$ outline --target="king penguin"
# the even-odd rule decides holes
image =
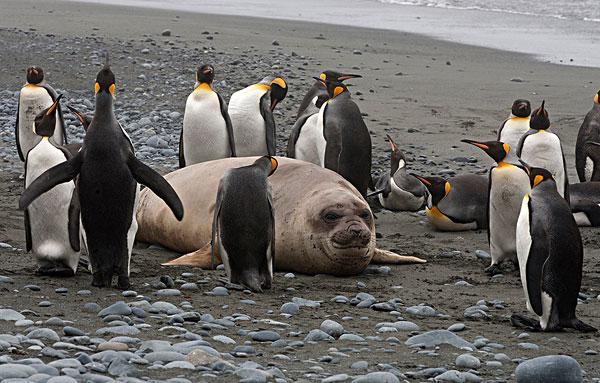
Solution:
[[[287,84],[282,77],[266,77],[258,83],[247,87],[232,94],[229,103],[229,114],[231,119],[235,141],[236,152],[239,157],[250,156],[275,155],[276,143],[275,123],[273,112],[277,104],[285,98],[288,90]]]
[[[275,224],[271,188],[267,178],[275,172],[278,162],[274,157],[264,156],[258,159],[251,165],[232,169],[226,172],[220,181],[215,206],[212,230],[211,257],[213,264],[216,252],[220,255],[226,270],[230,283],[243,285],[256,292],[271,288],[275,251]]]
[[[41,137],[35,134],[32,129],[35,117],[42,111],[51,106],[57,98],[57,94],[55,90],[44,81],[44,73],[42,68],[36,66],[27,68],[26,75],[27,82],[20,91],[15,128],[15,135],[17,150],[21,161],[25,161],[26,154],[41,140]],[[54,133],[50,139],[57,145],[61,145],[67,142],[64,120],[60,106],[56,110],[56,126]]]
[[[179,166],[183,167],[201,162],[236,156],[232,124],[227,109],[227,105],[221,95],[212,89],[212,84],[214,77],[214,67],[210,65],[203,65],[198,68],[196,75],[197,86],[187,99],[179,145]]]
[[[321,159],[321,166],[337,172],[352,184],[362,195],[366,196],[367,188],[372,185],[371,172],[372,147],[370,134],[359,109],[352,99],[346,86],[342,82],[334,81],[332,82],[324,82],[327,87],[329,98],[320,108],[317,125],[321,127],[326,144]]]
[[[484,229],[488,227],[487,212],[488,190],[488,181],[486,177],[472,174],[459,175],[446,180],[440,177],[427,177],[415,176],[427,187],[428,193],[426,212],[429,221],[433,227],[440,231],[460,231]]]
[[[576,309],[582,279],[583,249],[581,236],[568,204],[558,192],[552,174],[546,169],[530,167],[531,192],[525,195],[523,199],[516,230],[517,252],[521,279],[528,311],[537,316],[538,320],[534,320],[515,314],[510,318],[512,323],[546,331],[558,331],[564,328],[573,328],[582,332],[593,332],[597,330],[576,318]]]
[[[600,90],[594,97],[594,104],[592,108],[587,114],[579,130],[576,145],[576,150],[575,154],[576,160],[576,169],[580,182],[591,181],[600,181],[600,170],[596,170],[600,167],[600,155],[599,156],[600,148],[589,146],[588,143],[593,142],[600,142]]]
[[[571,210],[578,226],[585,226],[600,227],[600,182],[594,181],[571,184],[569,188],[569,193]]]
[[[130,259],[137,226],[135,214],[139,191],[138,181],[147,186],[167,203],[177,220],[181,220],[183,216],[183,206],[176,193],[166,180],[135,157],[132,143],[118,122],[114,112],[113,99],[115,92],[115,77],[108,64],[108,54],[107,62],[97,75],[95,85],[95,114],[87,130],[81,150],[72,158],[51,168],[38,177],[22,194],[19,203],[21,209],[27,208],[37,197],[59,184],[72,180],[78,176],[78,187],[81,212],[81,219],[85,232],[93,278],[92,285],[100,287],[111,287],[114,273],[118,278],[117,288],[124,289],[129,288]]]
[[[517,150],[517,154],[528,166],[544,168],[550,171],[556,181],[559,194],[569,201],[568,191],[569,183],[567,173],[566,163],[560,139],[557,135],[548,131],[550,124],[548,113],[544,108],[545,102],[543,101],[540,107],[533,112],[530,121],[530,129],[521,139]]]
[[[512,106],[511,113],[508,119],[504,121],[498,132],[497,142],[498,141],[506,143],[512,148],[517,148],[521,138],[530,128],[529,126],[531,110],[530,101],[523,99],[516,99]]]
[[[505,260],[516,261],[516,226],[522,202],[523,196],[530,191],[530,186],[528,174],[524,166],[516,155],[507,144],[497,141],[479,142],[471,140],[461,140],[481,149],[498,164],[489,170],[488,215],[488,238],[490,246],[491,264],[486,270],[488,273],[495,274],[499,272],[499,264]]]
[[[376,192],[369,194],[371,195],[378,194],[379,201],[384,208],[395,211],[417,211],[421,209],[425,203],[428,195],[427,188],[414,176],[407,171],[405,158],[403,154],[391,137],[387,134],[387,138],[391,148],[390,159],[390,169],[389,173],[384,173],[378,180],[375,186]]]
[[[315,97],[320,98],[324,101],[329,98],[327,89],[324,83],[328,81],[335,81],[342,82],[349,79],[356,78],[362,78],[362,76],[358,74],[347,74],[325,69],[319,76],[320,81],[316,80],[304,97],[297,113],[297,119],[299,119],[307,109],[312,109],[312,105],[314,102]]]
[[[48,191],[32,202],[24,212],[26,237],[26,251],[33,251],[38,263],[38,273],[42,275],[63,276],[73,276],[76,271],[80,256],[79,207],[75,189],[75,182],[69,181],[56,186]],[[58,146],[50,141],[56,128],[57,111],[61,95],[59,95],[51,106],[38,114],[34,121],[33,132],[42,138],[37,145],[27,152],[25,164],[25,187],[27,187],[44,172],[52,167],[67,161],[72,156],[65,148]]]
[[[326,144],[323,132],[322,126],[318,125],[319,112],[320,108],[329,97],[315,96],[310,105],[305,109],[303,114],[299,117],[292,128],[287,149],[287,157],[313,163],[322,167],[322,160]]]

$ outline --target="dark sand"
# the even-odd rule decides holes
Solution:
[[[18,91],[23,82],[24,68],[32,63],[44,67],[53,86],[70,91],[70,98],[92,97],[93,80],[98,68],[89,55],[110,49],[118,84],[118,109],[126,111],[133,102],[142,114],[164,109],[183,113],[185,98],[193,85],[193,69],[200,61],[209,60],[217,64],[217,81],[227,79],[222,91],[226,98],[235,90],[270,73],[273,66],[289,80],[290,90],[277,115],[280,154],[285,146],[298,104],[311,82],[310,77],[327,68],[361,73],[365,78],[353,81],[351,89],[372,133],[374,170],[387,169],[386,132],[395,138],[407,155],[410,167],[420,174],[484,172],[492,161],[474,148],[459,142],[461,138],[492,139],[515,98],[529,98],[535,107],[545,98],[555,132],[562,138],[572,182],[576,179],[574,168],[574,144],[578,127],[592,103],[598,69],[540,63],[525,55],[449,43],[411,34],[319,24],[53,2],[3,0],[0,14],[1,90]],[[427,303],[449,318],[418,318],[401,311],[404,318],[418,324],[422,330],[444,329],[456,322],[464,322],[468,328],[459,335],[470,341],[480,335],[507,347],[493,352],[503,352],[513,359],[563,353],[575,357],[586,371],[588,379],[600,376],[599,356],[583,354],[588,349],[600,350],[597,336],[569,332],[552,334],[531,333],[529,339],[516,338],[522,331],[512,328],[507,318],[514,312],[526,311],[518,273],[510,272],[493,280],[482,271],[486,265],[474,257],[475,249],[487,249],[486,232],[439,233],[428,227],[421,215],[378,211],[377,227],[380,247],[428,259],[428,265],[391,267],[390,275],[368,274],[347,278],[297,276],[290,280],[276,273],[273,290],[257,296],[233,291],[229,297],[210,297],[199,292],[165,300],[177,304],[186,299],[201,313],[211,313],[216,319],[239,311],[256,318],[269,318],[291,324],[289,330],[259,322],[243,323],[245,330],[276,328],[287,340],[300,340],[327,317],[342,323],[347,331],[366,336],[376,336],[375,323],[396,320],[391,314],[329,302],[336,294],[351,297],[364,290],[383,302],[398,297],[406,307]],[[404,373],[426,366],[453,369],[456,356],[464,352],[445,345],[435,357],[419,354],[402,344],[410,334],[392,332],[358,347],[340,342],[309,344],[291,351],[253,343],[261,354],[249,358],[265,366],[275,364],[293,381],[318,380],[336,373],[363,374],[348,368],[353,361],[368,360],[370,372],[379,370],[378,363],[390,363]],[[80,311],[84,302],[95,301],[104,307],[121,298],[119,291],[90,288],[91,276],[83,271],[72,279],[53,279],[34,276],[34,258],[20,250],[1,248],[0,253],[0,274],[12,277],[15,283],[1,285],[0,306],[36,312],[26,316],[35,321],[57,316],[74,321],[75,326],[90,332],[102,325],[96,315]],[[175,255],[164,250],[135,248],[132,263],[133,290],[150,297],[160,276],[194,272],[189,282],[202,281],[201,291],[210,291],[225,273],[158,266]],[[17,178],[22,170],[15,151],[2,156],[0,180],[0,240],[22,250],[24,244],[22,213],[15,208],[23,182]],[[582,291],[591,298],[577,308],[580,319],[599,327],[600,248],[596,229],[581,229],[586,251]],[[279,307],[294,296],[324,301],[319,309],[304,308],[289,320],[279,316]],[[489,308],[489,320],[464,320],[463,311],[483,299],[504,301],[503,309]],[[509,362],[498,368],[481,367],[478,371],[484,381],[513,381],[516,363]],[[180,375],[199,380],[198,372],[145,370],[141,376],[163,379]],[[167,321],[159,320],[138,336],[143,339],[166,339],[170,334],[155,331]],[[12,145],[13,119],[2,117],[0,128],[4,145]],[[144,160],[164,172],[177,166],[174,155],[166,161]],[[333,364],[318,360],[333,348],[348,354]],[[211,336],[223,333],[241,344],[249,339],[233,330],[209,332]],[[0,333],[24,332],[9,322],[0,321]],[[529,341],[540,346],[538,351],[523,350],[516,344]],[[25,349],[13,358],[38,357],[39,352]],[[451,159],[474,156],[479,162],[467,165]],[[483,362],[494,359],[494,353],[474,352]],[[163,65],[150,70],[139,65],[147,60]],[[42,287],[38,293],[22,289],[31,282]],[[53,291],[62,285],[70,290],[66,297]],[[91,298],[74,294],[80,289],[91,289]],[[222,353],[234,347],[211,342]],[[290,361],[272,359],[278,352],[290,356]],[[169,129],[178,137],[181,119]],[[240,299],[255,299],[256,305],[239,304]],[[400,344],[385,342],[389,335],[399,338]],[[160,37],[161,30],[171,29],[172,37]],[[37,307],[45,299],[54,304],[47,308]],[[292,331],[303,331],[298,338],[288,335]],[[463,279],[473,286],[454,285]],[[132,91],[141,86],[147,96]],[[222,376],[221,381],[232,381],[232,376]],[[203,47],[216,48],[203,55]],[[354,320],[340,321],[343,316],[352,316]],[[149,54],[140,53],[143,48],[152,48]],[[211,41],[201,32],[210,31]],[[137,78],[142,72],[148,80]]]

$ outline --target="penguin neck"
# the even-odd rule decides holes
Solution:
[[[210,84],[206,82],[201,82],[194,90],[194,92],[199,91],[213,91],[211,84]]]
[[[392,177],[399,172],[406,171],[405,164],[406,166],[405,160],[402,158],[396,158],[392,156],[391,161],[391,165],[390,174]]]
[[[530,194],[531,195],[541,194],[544,195],[554,192],[558,193],[556,184],[554,180],[551,179],[547,179],[542,182],[533,188]]]
[[[530,117],[520,117],[515,115],[511,113],[509,117],[510,120],[513,121],[517,122],[518,121],[523,121],[523,122],[531,120],[530,119]]]
[[[99,117],[101,118],[108,115],[112,116],[114,114],[113,101],[112,96],[107,93],[102,92],[96,96],[95,111],[95,118]]]

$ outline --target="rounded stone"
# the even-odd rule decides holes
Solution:
[[[333,337],[336,338],[340,337],[344,332],[344,329],[342,325],[332,320],[327,319],[322,322],[320,326],[320,329],[324,332]]]
[[[516,383],[535,383],[539,382],[550,383],[581,383],[583,380],[581,367],[577,361],[571,357],[563,355],[550,355],[536,358],[525,361],[518,365],[515,371]]]
[[[285,314],[294,315],[296,315],[299,311],[299,306],[295,303],[291,302],[287,302],[282,305],[280,311]]]
[[[250,333],[252,340],[260,342],[272,342],[280,339],[280,335],[276,332],[274,331],[265,330],[261,331],[255,332]]]
[[[455,365],[460,368],[475,369],[479,368],[481,365],[481,361],[476,357],[472,355],[468,354],[462,354],[457,357],[455,361]]]

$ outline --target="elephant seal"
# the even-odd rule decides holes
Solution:
[[[345,179],[333,171],[303,161],[278,157],[279,168],[269,179],[272,187],[273,204],[275,215],[276,243],[275,268],[280,271],[291,271],[306,274],[328,274],[342,276],[355,275],[363,271],[370,262],[400,264],[426,262],[416,257],[404,256],[376,248],[374,219],[368,204],[357,190]],[[219,181],[227,170],[252,164],[258,157],[221,159],[197,164],[170,173],[164,176],[180,197],[186,213],[180,223],[174,218],[166,204],[149,189],[144,189],[141,194],[137,215],[139,225],[136,240],[159,245],[183,253],[189,253],[166,264],[169,265],[188,265],[211,269],[211,249],[210,245],[213,215]]]

